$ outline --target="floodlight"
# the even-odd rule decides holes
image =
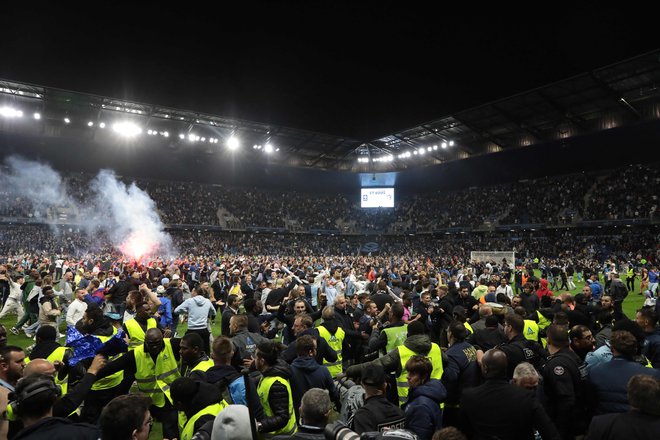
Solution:
[[[65,119],[64,117],[64,121],[67,125],[68,124],[71,122],[69,118],[67,116]]]
[[[269,143],[267,143],[264,147],[264,151],[269,154],[273,152],[273,146]]]
[[[41,114],[37,112],[36,114],[35,112],[33,116],[35,120],[40,120],[41,118]]]
[[[10,107],[3,107],[1,108],[0,109],[0,115],[4,117],[9,118],[21,117],[23,116],[23,112]]]
[[[453,141],[449,141],[449,146],[451,146],[449,147],[454,146],[454,141],[452,140]]]
[[[91,127],[95,124],[91,121],[90,121],[86,124],[90,127]]]
[[[105,129],[106,124],[103,122],[102,121],[99,125],[99,127],[103,129],[104,127]]]
[[[142,129],[134,123],[128,122],[121,122],[113,124],[113,130],[119,134],[126,137],[134,137],[142,133]]]
[[[229,149],[233,150],[237,149],[240,145],[240,142],[238,138],[234,136],[232,136],[227,140],[226,145]]]
[[[442,146],[443,149],[446,149],[447,147],[447,142],[442,142],[441,146]]]

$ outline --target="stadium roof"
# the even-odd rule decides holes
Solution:
[[[560,141],[574,137],[657,118],[660,114],[659,96],[660,72],[660,49],[642,55],[506,98],[444,116],[401,131],[368,141],[205,113],[119,99],[0,79],[0,104],[6,117],[0,117],[0,130],[54,137],[84,136],[92,140],[110,139],[110,128],[118,121],[131,122],[142,128],[145,138],[140,142],[157,142],[176,150],[193,142],[209,155],[222,153],[228,139],[233,136],[239,139],[250,160],[265,156],[265,149],[273,147],[268,161],[292,166],[370,172],[389,171],[444,162],[547,142]],[[24,118],[10,118],[12,109],[23,112]],[[31,120],[37,112],[40,120]]]

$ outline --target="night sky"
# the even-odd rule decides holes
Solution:
[[[241,8],[206,7],[200,2],[153,3],[149,6],[116,2],[82,3],[64,10],[60,2],[45,7],[34,4],[21,10],[4,5],[0,33],[0,78],[282,125],[369,140],[440,117],[610,64],[658,48],[657,29],[652,12],[639,8],[632,14],[593,2],[581,5],[536,2],[525,9],[480,9],[474,1],[466,11],[433,8],[446,2],[398,2],[389,7],[387,2],[272,2],[241,2]]]

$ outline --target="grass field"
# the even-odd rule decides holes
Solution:
[[[12,315],[0,320],[0,322],[4,325],[8,332],[8,344],[15,345],[25,348],[33,344],[35,342],[25,336],[22,332],[17,336],[8,331],[16,323],[17,318]],[[634,319],[636,311],[643,306],[644,296],[637,293],[639,290],[639,282],[637,279],[636,287],[636,291],[630,293],[623,304],[623,308],[624,312],[629,318]],[[162,432],[160,423],[155,422],[149,438],[151,440],[162,439]],[[220,335],[221,323],[219,314],[216,321],[212,326],[212,332],[214,337]],[[568,292],[574,295],[580,292],[585,283],[575,281],[576,289]],[[185,332],[185,325],[178,327],[181,334]],[[554,295],[559,295],[567,291],[556,291]],[[537,272],[537,277],[541,274]],[[64,332],[64,327],[60,330]],[[60,342],[64,341],[61,338]]]

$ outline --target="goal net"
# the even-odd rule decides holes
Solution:
[[[515,264],[515,251],[471,251],[470,256],[470,262],[487,262],[496,263],[498,266],[502,264],[503,259],[505,259],[509,267],[513,267]]]

